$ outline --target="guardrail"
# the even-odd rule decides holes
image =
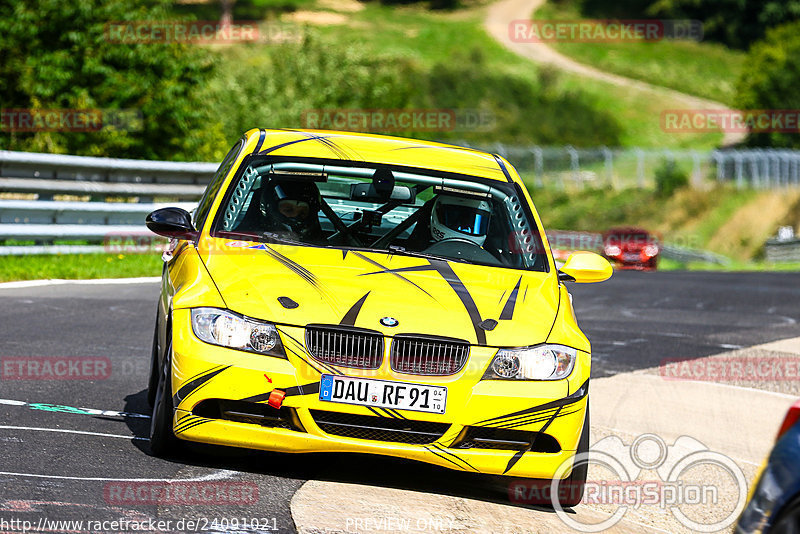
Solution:
[[[35,246],[0,246],[0,255],[40,253],[82,253],[103,251],[105,247],[92,244],[108,243],[109,237],[118,240],[123,236],[148,236],[143,223],[147,213],[167,205],[177,205],[190,211],[194,206],[197,201],[219,164],[213,163],[170,162],[0,151],[0,193],[16,193],[16,199],[0,199],[0,241],[34,241]],[[87,242],[86,245],[50,245],[58,240]],[[52,200],[57,195],[80,198],[77,200]]]
[[[765,247],[765,254],[767,262],[778,263],[784,263],[789,262],[796,263],[800,263],[800,238],[793,238],[789,239],[771,239],[766,242]]]

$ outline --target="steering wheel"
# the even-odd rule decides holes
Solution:
[[[494,265],[502,265],[502,263],[493,255],[478,244],[471,240],[459,237],[449,237],[435,243],[424,250],[423,252],[430,253],[458,260],[458,259]],[[464,245],[470,245],[466,248]]]
[[[461,243],[470,245],[482,249],[482,247],[473,241],[465,238],[459,237],[448,237],[440,240],[427,248],[426,250],[430,250],[436,248],[440,248],[439,245],[445,245],[449,243]]]

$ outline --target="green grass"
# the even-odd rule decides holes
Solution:
[[[85,279],[157,276],[161,274],[162,262],[160,254],[96,254],[0,256],[0,282],[23,280],[50,279]]]
[[[654,42],[611,42],[589,43],[565,42],[551,43],[558,51],[580,62],[602,70],[731,105],[735,95],[735,84],[742,70],[745,54],[715,43],[684,40],[672,41],[663,40]],[[535,13],[535,19],[554,20],[577,20],[582,18],[572,1],[554,2],[547,3]]]
[[[761,272],[765,271],[776,272],[796,272],[800,271],[800,263],[771,263],[760,261],[731,261],[730,263],[722,264],[698,262],[683,263],[675,260],[664,258],[660,258],[658,266],[658,270],[673,271],[708,271],[731,272]]]

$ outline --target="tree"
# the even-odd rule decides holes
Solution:
[[[745,110],[800,110],[800,93],[797,89],[800,84],[800,21],[779,27],[768,32],[764,40],[753,45],[746,58],[742,74],[737,85],[736,107]],[[800,148],[800,132],[796,131],[792,133],[751,133],[748,137],[748,144],[752,145]]]
[[[3,108],[132,110],[142,120],[132,129],[105,129],[95,132],[43,131],[27,133],[0,130],[0,145],[8,149],[125,157],[201,160],[218,158],[227,144],[214,126],[201,92],[214,71],[214,56],[205,49],[187,44],[131,42],[115,42],[109,35],[109,24],[128,23],[132,25],[176,18],[168,12],[169,0],[129,0],[125,2],[94,0],[0,0],[0,104]]]

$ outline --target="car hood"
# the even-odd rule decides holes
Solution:
[[[327,324],[352,326],[379,331],[389,336],[404,333],[424,334],[463,339],[473,344],[496,346],[523,346],[544,342],[555,320],[559,303],[558,285],[553,274],[480,266],[392,254],[214,239],[199,248],[206,266],[228,308],[251,317],[288,325]]]

